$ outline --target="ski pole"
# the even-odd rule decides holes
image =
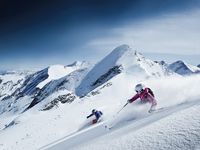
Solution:
[[[115,123],[114,120],[115,122],[116,116],[128,105],[128,101],[118,112],[114,115],[112,120],[110,122],[112,123],[108,123],[111,125],[106,125],[105,128],[109,128],[110,130],[111,126],[112,128]]]
[[[118,115],[120,111],[121,112],[128,104],[128,102],[117,112]]]

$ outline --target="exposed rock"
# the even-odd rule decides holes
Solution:
[[[108,72],[107,72],[98,78],[92,85],[92,86],[96,86],[101,85],[116,75],[121,73],[122,71],[122,66],[114,66],[114,67],[108,70]]]
[[[52,101],[44,106],[43,110],[42,108],[43,111],[52,109],[54,106],[58,106],[58,103],[61,102],[62,104],[67,103],[72,103],[75,99],[76,98],[73,94],[69,93],[65,95],[60,95]]]

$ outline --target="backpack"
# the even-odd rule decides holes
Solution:
[[[147,88],[149,93],[154,97],[154,93],[153,92],[150,88]]]
[[[102,115],[104,114],[100,111],[98,112]]]

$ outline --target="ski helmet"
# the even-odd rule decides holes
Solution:
[[[92,113],[95,113],[97,111],[94,109],[93,108]]]
[[[141,92],[144,88],[144,85],[140,84],[137,84],[135,87],[135,91],[137,92]]]

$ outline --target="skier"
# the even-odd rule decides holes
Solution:
[[[102,112],[97,110],[93,109],[91,114],[88,116],[86,117],[89,118],[94,115],[96,118],[97,119],[92,120],[92,124],[94,124],[100,121],[101,121],[101,116],[104,114]]]
[[[151,113],[153,111],[155,111],[157,103],[156,98],[155,100],[154,95],[151,89],[146,87],[143,87],[145,86],[141,84],[137,84],[135,87],[135,91],[137,92],[132,98],[127,101],[127,103],[131,103],[138,99],[139,98],[141,99],[141,103],[147,103],[147,102],[151,103],[151,106],[148,112]]]

